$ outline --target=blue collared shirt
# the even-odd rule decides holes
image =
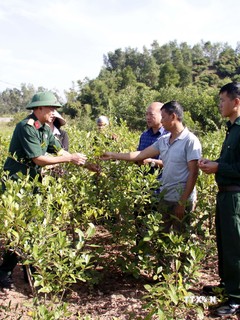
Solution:
[[[153,128],[150,128],[142,133],[140,137],[139,144],[137,150],[140,151],[141,151],[148,147],[157,141],[162,136],[168,133],[169,132],[165,130],[164,127],[161,127],[155,134],[152,129]],[[156,169],[157,168],[151,167],[149,171],[149,173],[153,174]],[[159,154],[152,159],[161,159],[161,157]],[[162,179],[161,178],[161,172],[158,177],[158,180]]]
[[[139,144],[137,150],[140,151],[141,151],[148,147],[154,143],[163,135],[169,133],[162,127],[155,133],[153,132],[152,128],[150,128],[142,133],[140,137]],[[156,156],[155,159],[161,159],[160,156]]]

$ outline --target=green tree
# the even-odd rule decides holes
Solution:
[[[137,81],[140,82],[144,83],[148,86],[153,88],[157,86],[159,73],[159,67],[157,64],[155,59],[148,50],[144,47],[143,49],[143,53],[139,56],[139,61],[138,66],[136,69]]]
[[[122,49],[118,48],[113,52],[108,52],[107,55],[104,55],[104,65],[106,66],[107,70],[115,70],[120,69],[125,67],[125,55]]]
[[[183,60],[184,65],[189,66],[187,67],[192,67],[192,51],[190,46],[185,42],[184,42],[182,43],[181,43],[179,47],[180,47],[181,52]]]
[[[176,69],[171,62],[167,62],[161,67],[160,71],[159,80],[159,88],[165,87],[173,85],[175,86],[179,84],[180,77]]]
[[[112,100],[114,112],[115,112],[114,116],[118,119],[122,119],[126,121],[129,127],[136,130],[142,130],[145,126],[145,114],[146,106],[157,99],[158,93],[157,91],[151,89],[144,84],[138,82],[137,86],[128,86],[119,92]]]
[[[166,63],[167,62],[171,61],[171,53],[172,55],[171,49],[169,44],[166,44],[162,46],[160,46],[156,40],[155,40],[151,46],[152,47],[151,52],[153,56],[156,60],[157,64],[161,66],[161,65]]]
[[[126,88],[128,86],[134,85],[138,82],[137,81],[136,77],[131,67],[130,66],[126,66],[121,72],[121,84],[120,89]]]
[[[239,57],[236,56],[235,51],[230,47],[228,47],[222,51],[219,56],[219,58],[215,63],[215,67],[216,65],[217,72],[220,77],[230,77],[236,73],[239,67],[239,63],[240,61]]]
[[[184,64],[182,64],[178,66],[177,70],[180,77],[179,82],[179,86],[183,88],[186,87],[192,83],[192,69]]]

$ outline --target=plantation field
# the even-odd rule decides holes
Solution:
[[[0,310],[6,319],[79,319],[83,320],[152,319],[207,319],[211,316],[208,308],[213,301],[203,298],[201,290],[202,284],[217,283],[216,247],[214,236],[214,209],[216,189],[214,177],[200,173],[197,184],[198,194],[198,201],[191,224],[183,235],[170,234],[166,239],[158,239],[161,228],[161,212],[149,210],[152,199],[152,191],[157,185],[156,176],[146,175],[147,168],[130,163],[115,161],[104,162],[99,160],[99,155],[106,151],[124,151],[135,150],[138,142],[139,132],[129,131],[124,123],[113,128],[118,140],[110,140],[111,131],[101,135],[95,131],[81,131],[76,123],[66,127],[70,137],[71,152],[80,151],[85,153],[90,161],[97,163],[102,167],[100,175],[72,165],[62,165],[63,175],[53,177],[47,172],[44,177],[42,185],[23,176],[20,183],[6,181],[7,191],[1,195],[0,206],[0,231],[1,243],[18,250],[21,261],[14,273],[15,290],[1,292]],[[203,146],[203,156],[213,159],[217,159],[224,133],[220,131],[199,136]],[[7,155],[10,136],[1,132],[0,137],[1,160],[0,167],[1,178],[5,179],[2,167]],[[136,245],[136,233],[134,211],[140,214],[141,223],[145,233],[141,245]],[[37,271],[32,277],[32,286],[24,282],[20,264],[26,264],[28,271],[30,265],[34,265]],[[166,258],[167,264],[159,266],[159,251]],[[37,187],[38,193],[32,194]]]
[[[147,290],[143,286],[147,284],[153,284],[153,280],[144,273],[137,279],[127,274],[122,273],[119,269],[113,268],[109,267],[102,271],[102,280],[92,288],[87,285],[80,282],[74,285],[64,301],[68,303],[67,309],[73,314],[68,319],[114,320],[119,319],[125,320],[130,319],[144,319],[148,313],[144,307],[143,296],[147,294]],[[33,298],[31,290],[28,284],[26,284],[23,278],[23,274],[20,264],[14,272],[13,277],[16,289],[12,290],[5,290],[0,293],[1,305],[0,304],[1,315],[0,319],[9,319],[13,320],[18,319],[32,319],[31,313],[32,309]],[[216,258],[214,256],[209,260],[205,260],[200,270],[200,275],[197,283],[190,290],[190,297],[204,297],[200,290],[205,283],[217,284],[218,279],[217,275]],[[117,249],[115,245],[111,243],[111,236],[100,227],[96,234],[96,241],[100,239],[105,245],[106,254],[111,255],[116,253]],[[195,307],[194,305],[186,312],[188,320],[196,320],[196,316],[192,311]],[[204,310],[204,319],[210,319],[210,311]],[[159,319],[156,315],[150,319]],[[238,319],[237,316],[231,319]]]

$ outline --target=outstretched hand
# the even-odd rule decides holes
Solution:
[[[100,160],[111,160],[112,158],[112,152],[107,152],[103,153],[100,157]]]
[[[84,165],[87,159],[87,156],[83,154],[79,153],[74,153],[73,155],[72,153],[71,161],[73,164],[78,165]]]

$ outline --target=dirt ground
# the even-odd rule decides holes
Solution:
[[[81,284],[74,285],[73,290],[67,297],[68,307],[73,314],[68,320],[75,320],[80,319],[80,314],[84,320],[84,316],[89,315],[89,320],[143,320],[148,313],[145,309],[142,298],[146,291],[144,287],[145,283],[151,283],[150,279],[144,276],[138,279],[131,276],[124,275],[119,271],[113,270],[103,273],[102,281],[94,289],[90,289],[87,285]],[[15,320],[19,319],[26,320],[32,319],[31,315],[31,309],[29,305],[33,298],[29,285],[25,283],[21,266],[19,265],[14,269],[13,280],[16,288],[9,290],[0,290],[0,320],[6,319]],[[203,285],[210,284],[218,284],[217,267],[216,259],[209,261],[204,259],[199,281],[192,289],[192,295],[196,297],[203,296],[201,289]],[[215,318],[207,308],[204,313],[204,319],[210,319]],[[191,315],[191,311],[185,320],[199,320]],[[240,319],[240,316],[232,316],[224,319]],[[159,319],[152,316],[152,320]]]

